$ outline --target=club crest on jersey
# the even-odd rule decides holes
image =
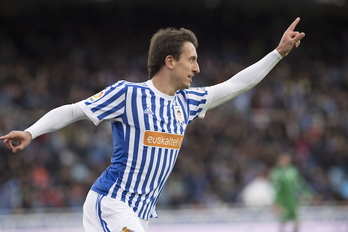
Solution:
[[[179,106],[174,106],[174,112],[176,119],[178,125],[183,126],[185,120],[184,119],[184,115],[181,107]]]
[[[126,227],[124,227],[121,232],[134,232],[134,230],[131,230]]]
[[[97,100],[103,96],[104,96],[105,92],[105,90],[103,90],[98,93],[94,95],[89,98],[88,99],[89,102],[93,102]]]

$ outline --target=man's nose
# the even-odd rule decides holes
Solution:
[[[193,72],[196,74],[200,73],[200,71],[199,64],[196,62],[193,68]]]

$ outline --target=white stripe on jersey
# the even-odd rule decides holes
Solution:
[[[187,125],[197,117],[203,117],[208,107],[208,92],[203,88],[178,91],[175,96],[168,96],[158,91],[151,81],[140,83],[135,83],[120,81],[108,87],[101,92],[88,99],[78,103],[87,116],[97,125],[102,121],[107,120],[111,121],[114,146],[114,150],[111,160],[111,164],[97,180],[92,187],[93,190],[103,195],[118,199],[128,204],[140,218],[147,220],[151,217],[157,217],[155,206],[176,161],[183,136]],[[147,146],[142,142],[146,139],[153,139],[154,143]],[[183,114],[183,119],[178,119],[178,114],[175,110]],[[144,137],[149,135],[155,138]]]

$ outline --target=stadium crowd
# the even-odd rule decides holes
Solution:
[[[283,150],[291,150],[296,164],[307,183],[318,195],[316,203],[335,202],[348,202],[348,55],[348,15],[334,14],[325,9],[325,18],[314,15],[303,17],[298,27],[307,34],[300,47],[279,63],[263,81],[252,90],[208,112],[204,120],[197,119],[188,128],[180,155],[159,202],[159,207],[178,207],[184,203],[200,207],[224,203],[241,203],[240,194],[243,188],[256,177],[268,170],[274,164],[276,155]],[[274,48],[285,26],[296,17],[280,11],[276,20],[263,14],[245,14],[239,9],[214,9],[219,13],[204,12],[208,18],[199,17],[188,22],[183,19],[172,24],[163,17],[162,23],[156,22],[155,12],[146,12],[147,18],[142,10],[117,10],[88,8],[84,10],[63,7],[59,10],[48,8],[25,12],[2,15],[0,29],[0,134],[26,129],[50,109],[87,98],[120,79],[132,81],[147,81],[146,61],[149,38],[159,27],[172,26],[184,26],[196,32],[200,43],[198,50],[201,73],[194,78],[193,86],[211,85],[222,81],[261,58]],[[13,211],[23,208],[81,207],[87,192],[94,181],[109,164],[112,150],[110,126],[106,121],[97,127],[88,121],[79,121],[59,131],[41,136],[32,141],[31,145],[21,152],[13,154],[0,145],[0,209]],[[159,17],[169,13],[162,11]]]

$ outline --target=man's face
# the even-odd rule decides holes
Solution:
[[[190,87],[192,80],[192,79],[194,75],[199,73],[200,71],[197,59],[198,58],[196,50],[193,44],[189,42],[185,42],[182,49],[184,51],[181,55],[179,60],[174,62],[175,63],[173,71],[174,71],[174,75],[176,88],[177,90],[182,89],[186,89]]]
[[[286,167],[290,165],[291,163],[291,156],[287,154],[282,154],[279,159],[279,165],[282,167]]]

